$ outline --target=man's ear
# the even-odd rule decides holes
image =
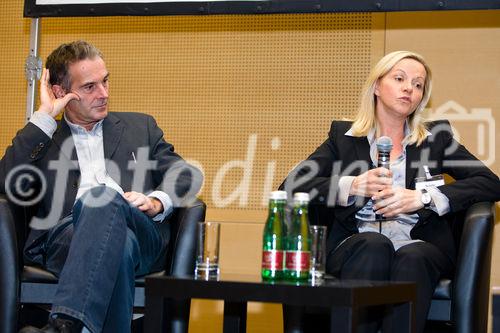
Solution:
[[[65,96],[66,94],[66,93],[62,87],[63,86],[57,85],[52,85],[52,92],[53,92],[55,97],[57,98],[61,98]]]

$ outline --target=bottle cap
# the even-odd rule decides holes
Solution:
[[[270,194],[270,195],[269,199],[274,200],[287,200],[287,192],[285,191],[272,191]]]
[[[298,192],[294,194],[294,201],[307,202],[309,202],[310,198],[309,199],[309,194],[304,192]]]

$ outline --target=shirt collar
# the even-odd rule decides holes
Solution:
[[[89,134],[93,135],[102,136],[102,123],[104,119],[103,119],[96,123],[90,131],[88,131],[82,126],[73,123],[69,121],[66,115],[66,113],[63,114],[64,118],[70,128],[70,129],[72,133],[81,134]]]
[[[371,128],[366,137],[370,145],[374,144],[375,138],[375,129]],[[410,134],[410,129],[408,123],[406,119],[405,124],[404,131],[405,137],[403,141],[404,142],[404,146],[406,146],[406,141],[408,138]],[[352,127],[343,135],[354,137]],[[427,137],[433,134],[427,130],[426,131],[426,137]]]

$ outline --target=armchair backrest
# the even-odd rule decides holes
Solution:
[[[23,267],[23,250],[29,231],[29,224],[32,215],[31,211],[29,207],[23,207],[16,205],[9,201],[5,195],[0,194],[0,200],[4,201],[3,205],[2,214],[6,214],[7,210],[9,215],[14,222],[12,225],[13,231],[12,231],[15,236],[15,246],[17,250],[17,255],[19,259],[17,261],[19,269]],[[13,234],[8,234],[11,239],[11,235]]]
[[[14,236],[16,232],[9,204],[5,196],[0,195],[0,285],[0,332],[10,332],[12,327],[12,318],[17,318],[17,298],[19,287],[18,261],[19,255],[17,240]]]
[[[460,211],[455,213],[448,213],[446,216],[446,220],[451,231],[455,242],[455,248],[457,251],[457,256],[462,242],[462,235],[463,235],[466,218],[467,211]]]
[[[454,287],[452,293],[452,320],[455,324],[457,332],[486,332],[488,320],[489,288],[493,237],[493,231],[495,220],[495,204],[490,202],[480,202],[471,206],[464,215],[464,222],[460,240],[460,245],[458,249],[457,266],[453,283]]]

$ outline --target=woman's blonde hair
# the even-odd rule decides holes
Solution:
[[[421,114],[430,99],[432,84],[431,70],[421,55],[413,52],[405,51],[395,51],[384,56],[375,66],[372,70],[365,83],[362,91],[360,104],[357,115],[352,126],[353,136],[366,136],[373,127],[378,132],[378,126],[375,115],[375,107],[376,103],[375,88],[378,80],[384,76],[400,61],[407,58],[416,60],[424,66],[426,74],[422,99],[414,111],[408,118],[408,123],[410,130],[410,135],[406,141],[409,144],[415,144],[420,145],[426,136],[426,127]]]

